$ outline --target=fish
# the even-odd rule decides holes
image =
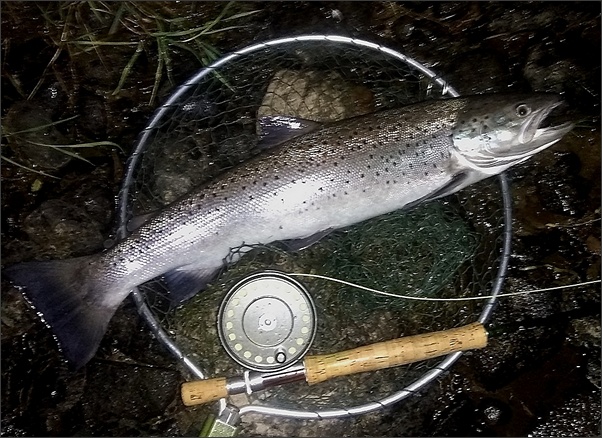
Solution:
[[[174,303],[182,302],[207,287],[234,248],[285,240],[302,247],[317,241],[330,232],[381,215],[449,195],[522,162],[559,141],[574,125],[570,122],[545,127],[547,116],[564,102],[557,95],[535,93],[522,95],[483,95],[433,100],[329,123],[322,123],[285,116],[273,116],[261,121],[261,142],[265,147],[256,156],[226,171],[150,218],[115,246],[100,253],[71,259],[22,262],[5,268],[3,272],[22,293],[52,331],[67,362],[75,369],[82,367],[94,356],[116,310],[133,288],[157,277],[164,278]]]

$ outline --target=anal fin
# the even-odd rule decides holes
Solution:
[[[164,274],[163,278],[168,287],[170,293],[169,297],[173,305],[177,305],[191,298],[200,291],[205,289],[210,281],[218,274],[219,268],[200,268],[192,266],[186,266],[171,271]]]

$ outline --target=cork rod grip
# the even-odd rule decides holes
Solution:
[[[209,379],[186,382],[181,385],[181,398],[185,406],[192,406],[202,404],[218,400],[228,395],[228,391],[226,385],[226,378],[212,378],[214,379]]]
[[[306,379],[310,385],[325,381],[334,377],[382,369],[424,360],[460,351],[485,347],[487,343],[487,333],[481,323],[473,323],[468,325],[448,330],[406,337],[373,344],[337,353],[313,356],[308,356],[304,360]]]

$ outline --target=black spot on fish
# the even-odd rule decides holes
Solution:
[[[263,182],[263,185],[264,187],[267,186],[267,182]]]
[[[380,172],[376,172],[376,176],[380,176]]]
[[[362,173],[361,175],[360,173],[360,178],[364,178],[365,176],[366,175]]]
[[[215,193],[212,193],[213,198],[214,197],[217,197],[217,193],[213,192]]]

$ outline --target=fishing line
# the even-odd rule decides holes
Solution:
[[[481,296],[462,297],[456,298],[440,298],[418,297],[396,294],[390,293],[367,287],[343,280],[327,276],[315,274],[295,273],[288,273],[291,276],[316,278],[334,282],[349,286],[381,295],[396,298],[419,301],[436,301],[440,302],[459,301],[484,300],[486,299],[511,296],[523,295],[562,289],[589,285],[597,283],[601,283],[601,279],[579,283],[554,287],[515,292],[502,294]]]

